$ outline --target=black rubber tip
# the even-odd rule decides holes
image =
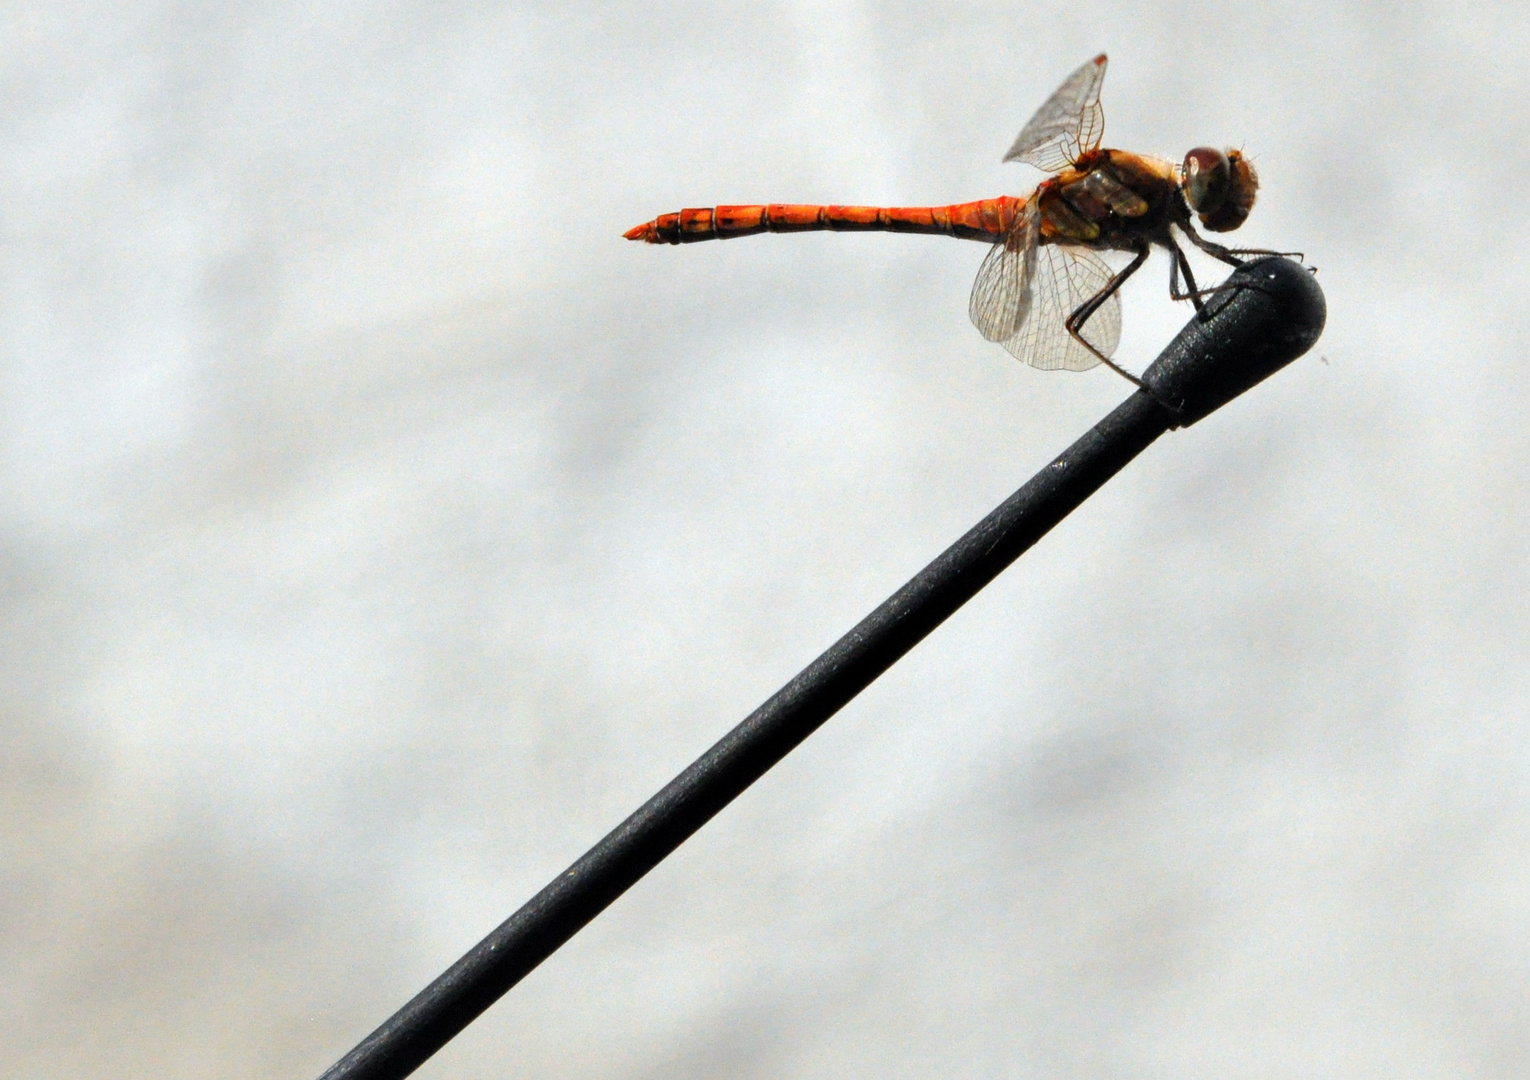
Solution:
[[[1320,336],[1326,320],[1326,302],[1312,271],[1286,258],[1272,256],[1245,264],[1228,277],[1225,289],[1215,294],[1143,374],[1144,388],[1173,414],[1172,427],[1183,427],[1198,421],[1306,352]]]

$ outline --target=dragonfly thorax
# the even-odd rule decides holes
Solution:
[[[1158,238],[1170,224],[1189,220],[1190,214],[1184,200],[1176,170],[1171,163],[1155,158],[1112,149],[1100,149],[1088,152],[1044,184],[1039,191],[1043,240],[1081,243],[1099,249],[1133,250],[1143,241]]]

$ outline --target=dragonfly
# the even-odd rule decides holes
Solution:
[[[1082,371],[1104,364],[1140,387],[1141,381],[1113,360],[1121,330],[1120,288],[1145,262],[1155,244],[1170,254],[1170,296],[1203,308],[1203,298],[1221,287],[1199,289],[1176,232],[1213,258],[1237,268],[1245,256],[1275,254],[1258,249],[1232,249],[1200,236],[1191,219],[1214,234],[1236,230],[1248,218],[1258,191],[1257,173],[1240,149],[1192,148],[1178,167],[1168,160],[1102,147],[1104,112],[1099,99],[1108,57],[1102,53],[1075,70],[1028,121],[1003,160],[1024,162],[1050,174],[1027,197],[1003,196],[940,207],[884,207],[786,204],[724,205],[667,213],[625,232],[626,239],[656,244],[677,244],[770,232],[867,231],[938,234],[993,243],[973,285],[968,314],[981,335],[1037,369]],[[1131,261],[1119,272],[1111,269],[1099,252],[1131,252]]]

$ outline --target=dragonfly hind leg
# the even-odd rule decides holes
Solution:
[[[1145,388],[1141,380],[1117,364],[1082,336],[1081,332],[1085,324],[1114,293],[1118,291],[1124,282],[1141,267],[1149,255],[1150,247],[1145,242],[1137,248],[1137,254],[1128,265],[1112,277],[1103,288],[1069,315],[1064,324],[1069,334],[1108,367],[1139,388]]]

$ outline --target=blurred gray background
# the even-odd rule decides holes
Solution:
[[[1330,300],[1328,333],[1310,355],[1198,427],[1170,435],[422,1070],[422,1077],[1516,1078],[1530,1071],[1530,734],[1526,258],[1530,18],[1521,5],[1073,3],[823,4],[12,4],[4,11],[0,175],[0,787],[5,817],[0,867],[0,1074],[17,1077],[313,1077],[1128,392],[1120,378],[1027,370],[970,328],[965,303],[984,248],[939,237],[775,235],[678,249],[624,243],[623,229],[678,207],[754,201],[941,203],[1028,191],[1039,175],[998,160],[1030,113],[1078,63],[1108,50],[1107,144],[1172,157],[1201,142],[1244,147],[1264,182],[1242,242],[1306,251]],[[1140,368],[1183,322],[1160,254],[1127,290],[1123,362]]]

